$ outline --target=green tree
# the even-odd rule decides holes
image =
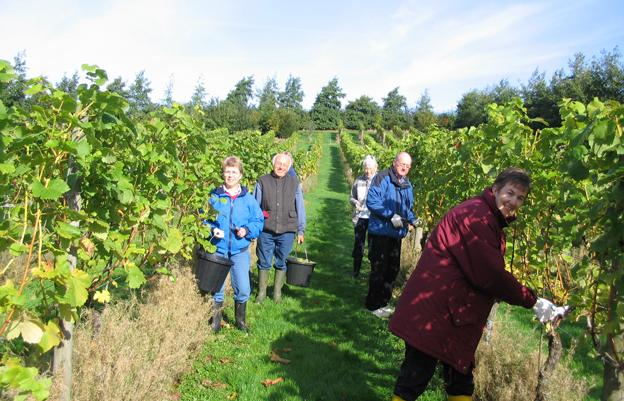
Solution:
[[[478,90],[474,89],[464,94],[458,103],[457,108],[457,115],[454,128],[460,128],[472,126],[477,126],[485,122],[487,118],[486,111],[486,106],[495,101],[492,95],[486,91]]]
[[[174,82],[173,75],[171,75],[169,79],[169,81],[165,89],[163,104],[164,105],[168,107],[172,107],[174,101],[173,100],[173,88]]]
[[[207,95],[207,92],[203,82],[203,79],[200,77],[197,82],[190,100],[189,104],[188,104],[191,109],[195,109],[193,108],[198,107],[203,110],[207,105],[206,99]]]
[[[424,131],[437,122],[435,113],[431,104],[431,99],[429,95],[428,90],[425,91],[417,102],[416,107],[414,114],[414,127],[422,131]]]
[[[106,88],[108,91],[116,93],[123,97],[123,98],[128,99],[129,95],[129,92],[127,88],[126,90],[126,84],[124,80],[120,77],[116,77],[110,84],[108,84]]]
[[[27,98],[23,91],[27,88],[27,83],[26,72],[27,70],[24,52],[19,52],[14,58],[12,69],[13,74],[15,74],[15,78],[7,82],[0,82],[0,100],[5,106],[10,107],[17,104],[25,104],[27,99]]]
[[[314,126],[318,129],[336,129],[338,126],[341,119],[341,99],[346,97],[338,83],[338,79],[335,77],[329,81],[327,85],[323,87],[317,96],[310,113]]]
[[[155,107],[150,98],[150,94],[152,91],[150,82],[145,75],[145,71],[142,71],[137,74],[133,83],[129,86],[127,99],[129,103],[129,109],[131,114],[136,115],[144,115],[155,109]]]
[[[394,127],[398,127],[402,129],[407,128],[408,124],[408,111],[406,99],[404,96],[399,94],[399,88],[397,87],[388,93],[384,99],[383,97],[382,115],[384,127],[387,129],[393,129]]]
[[[301,103],[305,94],[301,88],[301,82],[300,78],[289,75],[289,76],[285,84],[284,91],[278,93],[278,101],[279,107],[289,109],[302,111],[303,109]]]
[[[74,74],[70,78],[65,75],[62,78],[56,85],[56,89],[58,89],[70,95],[75,99],[77,97],[77,93],[79,82],[79,77],[78,72],[74,72]]]
[[[279,92],[276,80],[273,78],[269,78],[262,89],[256,94],[259,100],[258,109],[258,122],[261,132],[265,133],[272,129],[271,122],[274,118],[277,109],[278,97]]]
[[[376,116],[380,114],[381,111],[379,105],[370,97],[364,95],[348,103],[345,108],[344,119],[345,127],[351,129],[360,129],[360,124],[366,129],[372,129],[375,125]]]

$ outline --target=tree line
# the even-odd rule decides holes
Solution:
[[[568,69],[560,68],[548,79],[545,72],[536,69],[527,82],[514,86],[506,79],[485,88],[469,90],[459,99],[455,110],[438,113],[434,112],[429,93],[425,90],[414,106],[410,106],[398,86],[389,91],[380,104],[365,94],[343,105],[345,96],[337,77],[332,78],[318,93],[310,110],[305,110],[302,104],[304,95],[300,78],[290,75],[281,90],[275,77],[268,79],[262,87],[256,87],[254,76],[247,76],[238,81],[224,99],[208,98],[208,92],[201,78],[197,83],[191,98],[184,106],[196,119],[202,121],[206,129],[227,128],[232,132],[249,129],[265,132],[273,131],[280,137],[288,137],[298,129],[314,129],[401,130],[415,129],[425,131],[434,125],[443,128],[454,129],[479,125],[486,121],[486,106],[491,103],[504,104],[514,98],[521,98],[528,109],[528,117],[541,119],[534,122],[535,128],[542,126],[560,126],[559,103],[563,97],[586,103],[596,97],[624,102],[624,64],[619,50],[616,46],[612,51],[604,51],[590,59],[579,52],[569,60]],[[151,83],[142,70],[128,83],[118,76],[108,84],[107,90],[118,93],[128,101],[130,114],[136,117],[145,116],[160,105],[172,106],[173,80],[168,83],[163,100],[155,103],[150,96],[152,92]],[[36,97],[28,97],[23,90],[27,83],[25,55],[21,53],[14,58],[13,67],[19,77],[16,81],[0,86],[0,100],[7,106],[17,103],[36,103]],[[76,95],[79,82],[78,72],[69,77],[65,76],[55,85],[59,90]]]

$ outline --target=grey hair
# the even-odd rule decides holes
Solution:
[[[378,164],[374,156],[370,155],[366,155],[363,160],[362,163],[362,167],[365,168],[368,166],[375,167],[373,168],[378,168]]]
[[[293,158],[290,152],[282,152],[275,154],[272,160],[272,165],[274,166],[278,157],[280,156],[284,156],[288,157],[290,163],[289,164],[289,168],[292,167],[293,163]]]

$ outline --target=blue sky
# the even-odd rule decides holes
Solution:
[[[579,51],[589,58],[600,55],[601,50],[611,51],[617,46],[624,53],[624,0],[471,1],[429,0],[410,1],[390,0],[331,1],[323,0],[301,2],[278,0],[235,1],[135,0],[77,1],[0,0],[0,58],[11,61],[18,52],[25,52],[29,76],[44,75],[56,83],[64,74],[71,75],[84,63],[96,64],[107,71],[110,78],[121,76],[129,83],[142,69],[151,83],[153,101],[162,100],[167,83],[173,79],[173,96],[176,101],[187,102],[199,80],[203,82],[209,97],[223,98],[242,77],[252,75],[258,88],[269,78],[276,78],[281,90],[289,74],[300,78],[305,94],[304,107],[310,107],[321,88],[335,76],[346,95],[342,106],[364,94],[379,102],[396,86],[412,108],[426,89],[437,112],[453,110],[463,93],[508,79],[511,84],[525,83],[537,67],[549,77],[557,69],[567,67],[568,60]]]

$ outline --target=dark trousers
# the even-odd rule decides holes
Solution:
[[[369,278],[369,287],[365,305],[367,309],[372,311],[387,305],[391,298],[393,285],[400,269],[401,239],[376,235],[369,233],[368,237],[369,245],[369,251],[368,256],[371,266],[371,272]]]
[[[412,347],[406,343],[405,358],[401,366],[400,372],[395,385],[394,393],[406,401],[414,401],[424,392],[435,371],[438,360]],[[474,390],[474,384],[472,371],[472,367],[468,374],[463,374],[443,362],[443,377],[447,394],[452,395],[472,395]]]
[[[355,276],[359,274],[364,253],[364,248],[366,237],[368,225],[368,219],[359,218],[354,228],[355,237],[353,251],[352,250],[353,264],[353,272]]]

